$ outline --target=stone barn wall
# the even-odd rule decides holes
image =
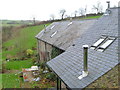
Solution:
[[[38,50],[39,58],[39,62],[49,61],[50,60],[54,57],[55,57],[63,52],[63,50],[61,50],[43,41],[39,40],[38,41]]]

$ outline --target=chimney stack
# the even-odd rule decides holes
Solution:
[[[108,2],[108,8],[110,8],[110,1],[106,1],[107,4]]]
[[[83,45],[84,57],[84,71],[87,72],[88,72],[88,45]]]
[[[81,75],[77,78],[80,79],[80,80],[85,77],[88,76],[88,47],[90,46],[86,45],[83,45],[83,52],[84,56],[83,54],[84,61],[83,59],[83,66],[84,70],[82,71],[82,75]]]

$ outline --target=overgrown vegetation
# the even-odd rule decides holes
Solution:
[[[53,47],[52,50],[51,57],[52,59],[61,54],[63,51],[55,47]]]
[[[120,64],[118,65],[114,68],[98,79],[88,86],[87,85],[86,89],[91,88],[98,88],[109,89],[112,88],[110,89],[115,88],[113,89],[117,88],[115,89],[119,88],[119,79],[120,73],[119,72]]]

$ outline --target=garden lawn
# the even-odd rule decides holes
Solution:
[[[10,74],[6,73],[8,74],[2,74],[2,88],[20,88],[20,81],[18,77],[19,76],[14,74]]]
[[[5,67],[7,70],[21,70],[23,68],[30,68],[33,64],[32,60],[30,58],[30,60],[16,61],[12,61],[6,62]]]
[[[98,15],[100,16],[90,16],[83,18],[80,19],[96,19],[101,17],[103,15]]]

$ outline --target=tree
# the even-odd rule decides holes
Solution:
[[[86,8],[84,9],[85,8],[80,8],[79,10],[79,14],[82,16],[86,14]]]
[[[97,11],[97,15],[99,13],[102,13],[103,8],[101,4],[101,2],[97,2],[97,5],[93,5],[93,9]]]
[[[50,16],[53,21],[55,19],[55,15],[53,14],[50,15]]]
[[[61,9],[59,13],[61,17],[62,21],[65,14],[66,10],[65,9]]]
[[[75,11],[74,12],[75,18],[78,12],[77,10]]]

